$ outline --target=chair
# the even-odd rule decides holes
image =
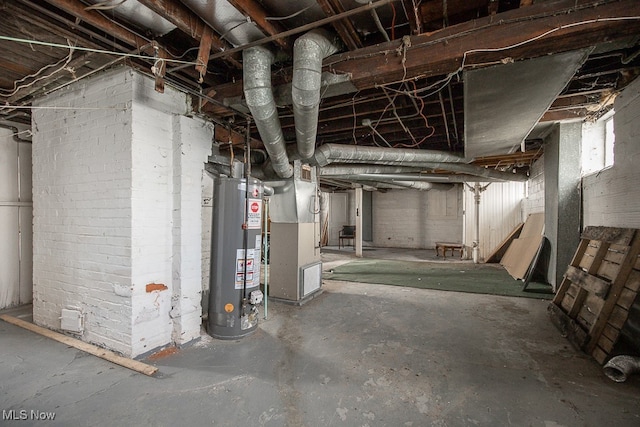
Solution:
[[[343,240],[354,240],[356,236],[356,227],[352,225],[344,225],[340,231],[339,232],[339,248],[346,245],[343,244]]]

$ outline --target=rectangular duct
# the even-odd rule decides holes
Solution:
[[[465,150],[465,157],[470,160],[478,157],[510,153],[516,151],[556,98],[562,91],[588,56],[590,49],[586,49],[521,61],[464,72]]]

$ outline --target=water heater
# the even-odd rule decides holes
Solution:
[[[215,179],[213,199],[213,206],[208,323],[208,331],[211,336],[222,339],[233,339],[242,337],[254,332],[258,324],[258,307],[264,296],[260,290],[260,269],[261,265],[263,185],[259,180],[251,178],[232,178],[220,177]]]

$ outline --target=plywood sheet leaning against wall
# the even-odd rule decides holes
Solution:
[[[501,263],[513,278],[517,279],[525,279],[531,265],[534,261],[543,242],[544,226],[544,213],[535,213],[529,215],[523,227],[519,237],[513,241],[502,258]]]
[[[516,226],[506,238],[499,244],[494,249],[486,259],[484,263],[496,263],[501,261],[507,250],[513,241],[514,240],[519,237],[521,231],[525,223],[521,223]]]
[[[555,297],[549,307],[549,311],[552,321],[570,341],[573,345],[591,355],[601,364],[605,362],[613,349],[628,318],[629,310],[636,299],[640,285],[640,230],[634,229],[602,227],[587,227],[582,234],[580,243]]]

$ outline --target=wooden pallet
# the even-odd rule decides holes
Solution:
[[[604,363],[613,349],[627,320],[629,310],[636,298],[640,287],[640,230],[604,227],[587,227],[582,234],[580,243],[555,297],[549,307],[552,321],[575,346],[593,356],[600,364]]]

